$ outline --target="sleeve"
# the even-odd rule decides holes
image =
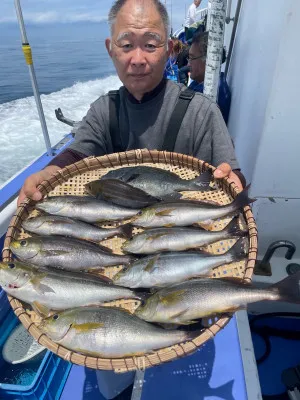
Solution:
[[[232,169],[239,169],[239,165],[236,158],[233,143],[221,113],[217,105],[212,102],[207,109],[195,140],[194,153],[197,157],[211,163],[212,165],[216,167],[224,162],[229,164]]]
[[[72,164],[86,157],[86,155],[70,149],[68,148],[61,153],[52,160],[48,165],[48,166],[53,165],[63,168],[68,165]]]
[[[74,142],[70,145],[70,149],[83,154],[87,156],[99,156],[107,154],[107,130],[108,124],[105,118],[105,108],[107,108],[102,98],[101,98],[94,102],[91,106],[86,116],[82,120],[76,133]],[[108,116],[108,109],[107,114]]]

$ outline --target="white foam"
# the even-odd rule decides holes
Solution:
[[[0,104],[0,185],[28,164],[32,160],[46,151],[42,131],[34,98],[33,96],[6,103]],[[70,127],[62,123],[56,119],[54,110],[60,107],[65,116],[73,120],[81,120],[88,110],[91,103],[96,100],[99,96],[109,91],[120,87],[121,83],[117,76],[110,76],[106,78],[85,82],[77,83],[71,87],[46,95],[42,95],[41,97],[49,134],[52,145],[55,145],[65,134],[70,132]]]

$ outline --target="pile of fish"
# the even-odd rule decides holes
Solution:
[[[228,279],[210,279],[216,267],[246,259],[246,232],[240,228],[239,219],[241,208],[252,202],[248,197],[248,188],[241,192],[230,205],[220,205],[197,201],[181,199],[181,191],[201,191],[212,190],[210,186],[211,175],[206,172],[192,180],[184,180],[172,172],[152,167],[139,166],[116,169],[108,173],[99,180],[85,186],[90,196],[54,196],[46,198],[36,204],[36,209],[42,213],[23,222],[23,227],[32,237],[11,241],[11,250],[16,258],[13,262],[0,262],[0,284],[8,294],[30,305],[42,318],[39,328],[55,342],[75,352],[98,357],[116,358],[143,354],[189,340],[199,335],[199,328],[186,330],[183,326],[198,322],[201,318],[239,309],[250,303],[263,300],[279,300],[300,302],[299,280],[300,272],[267,289],[261,289]],[[209,244],[229,238],[237,239],[236,243],[224,254],[211,254],[198,249]],[[98,242],[115,236],[125,238],[122,248],[124,254],[116,254]],[[107,303],[123,299],[130,299],[140,302],[133,315],[121,308],[107,307]],[[202,228],[221,218],[233,216],[230,223],[222,231],[210,231]],[[107,269],[113,266],[123,267],[111,280],[105,276]],[[139,233],[133,234],[134,227],[139,228]],[[172,324],[183,325],[176,330]],[[110,229],[98,225],[112,225]],[[167,323],[172,329],[164,329]]]

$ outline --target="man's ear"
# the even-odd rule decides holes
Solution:
[[[167,56],[168,58],[171,54],[172,53],[174,44],[172,40],[170,39],[168,39],[167,46]]]
[[[108,37],[105,41],[105,45],[108,53],[111,58],[112,56],[111,43],[111,39],[109,38]]]

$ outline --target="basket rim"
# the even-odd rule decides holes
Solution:
[[[229,321],[233,314],[222,314],[214,324],[204,329],[200,335],[190,341],[159,349],[151,353],[140,356],[135,356],[111,359],[84,355],[71,351],[49,339],[46,334],[40,331],[31,318],[20,301],[8,295],[10,304],[15,314],[24,326],[37,342],[64,359],[76,364],[95,369],[113,370],[117,372],[125,372],[155,366],[190,354],[207,341],[215,336]],[[140,165],[147,163],[156,164],[164,164],[186,168],[200,173],[206,171],[214,171],[215,167],[194,157],[178,153],[144,149],[138,149],[96,157],[88,157],[57,171],[50,179],[41,183],[38,188],[42,193],[43,197],[56,187],[73,177],[91,171],[99,169]],[[250,207],[246,206],[243,211],[249,234],[249,246],[248,259],[244,271],[243,281],[250,282],[255,264],[257,252],[257,230],[254,218]],[[36,203],[27,197],[17,209],[9,225],[5,239],[2,254],[3,261],[12,261],[12,255],[9,248],[10,243],[15,237],[19,229],[18,224],[24,215],[28,215],[28,208]],[[234,198],[240,192],[235,184],[231,182],[226,177],[219,181],[219,186]]]

